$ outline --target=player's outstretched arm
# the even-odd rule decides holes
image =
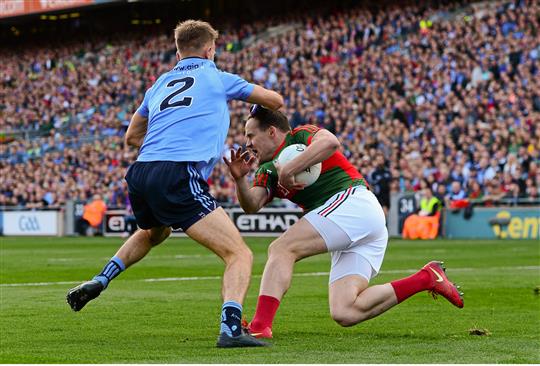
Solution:
[[[147,131],[147,127],[148,119],[142,116],[137,112],[135,112],[128,127],[124,140],[127,145],[133,146],[139,148],[142,144]]]
[[[268,193],[265,187],[255,186],[251,187],[245,177],[235,181],[237,190],[237,194],[240,205],[245,212],[250,214],[258,212],[262,208],[263,208],[268,201]]]
[[[268,193],[266,189],[262,187],[250,187],[246,177],[250,170],[251,166],[255,160],[255,157],[249,156],[249,152],[247,151],[242,152],[242,148],[240,147],[236,151],[231,149],[231,160],[227,160],[227,158],[223,157],[224,162],[228,167],[235,182],[238,199],[241,207],[247,213],[254,213],[260,210],[268,201]]]
[[[256,85],[255,86],[251,94],[246,100],[247,101],[254,104],[259,104],[269,109],[276,110],[280,109],[284,105],[284,101],[282,96],[278,93],[274,91],[266,89],[260,86]]]

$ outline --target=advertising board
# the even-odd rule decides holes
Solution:
[[[479,207],[474,208],[472,216],[467,220],[461,211],[454,212],[446,211],[445,227],[446,237],[451,238],[480,238],[487,239],[491,238],[510,239],[540,239],[540,207],[496,207],[488,208]]]
[[[46,235],[52,236],[62,235],[60,215],[61,216],[60,212],[56,211],[7,211],[3,213],[3,235],[25,236]]]

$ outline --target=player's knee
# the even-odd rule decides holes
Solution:
[[[334,313],[336,314],[332,314],[332,319],[338,324],[343,327],[349,327],[354,325],[358,323],[359,322],[355,320],[351,318],[351,317],[344,313]]]
[[[349,327],[357,324],[366,319],[362,316],[359,317],[358,312],[353,312],[352,309],[345,306],[335,307],[331,308],[331,316],[334,321],[338,324],[343,327]]]
[[[253,261],[253,254],[250,248],[247,245],[243,244],[232,247],[228,247],[227,249],[221,256],[225,263],[238,262],[247,264],[252,265]]]
[[[244,246],[240,252],[239,255],[241,261],[245,263],[249,263],[251,266],[253,262],[253,253],[249,247],[246,246],[248,245],[244,245]]]
[[[268,248],[268,257],[271,258],[277,258],[287,256],[294,256],[294,252],[291,250],[291,246],[286,243],[285,241],[278,239],[272,242]]]

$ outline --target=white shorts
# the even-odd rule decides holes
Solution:
[[[373,193],[363,186],[355,186],[336,194],[329,199],[321,206],[311,211],[304,216],[324,239],[332,260],[330,276],[330,283],[349,275],[359,275],[369,280],[377,275],[382,264],[388,240],[388,235],[384,213],[381,206]]]

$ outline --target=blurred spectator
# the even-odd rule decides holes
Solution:
[[[441,202],[441,206],[443,207],[447,205],[446,204],[445,199],[447,194],[446,187],[445,185],[441,184],[440,183],[437,187],[437,192],[434,193],[434,196]]]
[[[433,194],[432,188],[428,186],[422,190],[422,194],[420,200],[420,209],[418,213],[419,216],[433,216],[437,215],[440,211],[442,206],[442,202]]]
[[[483,198],[484,205],[489,207],[494,205],[498,203],[504,196],[505,198],[505,193],[502,189],[501,187],[501,183],[495,180],[486,186],[486,193]]]
[[[91,201],[85,205],[84,204],[83,215],[76,224],[78,233],[83,236],[87,236],[91,233],[102,233],[102,229],[101,226],[107,207],[101,196],[98,194],[94,194]]]
[[[129,198],[127,201],[126,208],[126,215],[124,216],[125,224],[125,232],[124,236],[127,237],[132,235],[138,228],[136,221],[135,215],[134,215],[130,201],[129,202]]]
[[[520,198],[520,189],[518,184],[516,183],[511,183],[511,184],[506,192],[504,196],[506,203],[510,205],[518,205]]]
[[[480,185],[477,181],[474,181],[471,186],[467,194],[468,198],[471,199],[479,200],[483,198],[483,193],[482,189]]]
[[[453,181],[451,185],[451,189],[447,196],[448,201],[453,201],[465,199],[467,196],[464,190],[463,190],[459,181]],[[478,182],[475,180],[473,180],[473,182]]]
[[[403,238],[408,239],[432,239],[436,238],[439,232],[440,224],[440,212],[442,203],[438,198],[434,196],[431,188],[428,184],[424,182],[420,201],[420,209],[418,213],[408,216],[404,222],[402,234]]]
[[[373,189],[374,193],[382,207],[386,216],[390,207],[390,185],[392,177],[390,172],[386,166],[384,156],[381,154],[377,155],[376,166],[369,176],[370,177],[369,182],[370,185]]]

